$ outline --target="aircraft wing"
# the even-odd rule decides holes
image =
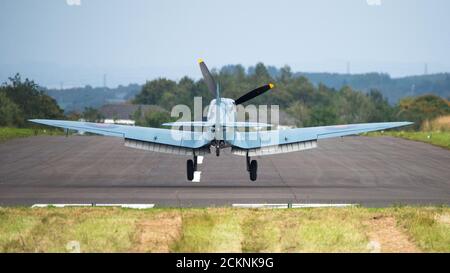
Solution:
[[[241,133],[237,131],[234,138],[230,143],[232,146],[232,153],[240,155],[245,155],[248,151],[250,155],[264,155],[289,152],[303,150],[317,147],[317,140],[321,139],[351,135],[367,132],[387,129],[404,126],[412,124],[412,122],[387,122],[383,123],[369,123],[342,125],[325,126],[278,130],[249,132]]]
[[[28,121],[36,123],[57,127],[108,136],[120,137],[125,139],[125,145],[130,147],[154,151],[179,154],[192,154],[192,150],[201,149],[210,142],[202,132],[191,132],[166,129],[110,124],[72,121],[40,119],[32,119]]]

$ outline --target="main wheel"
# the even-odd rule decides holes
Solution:
[[[187,159],[187,178],[190,182],[191,181],[193,180],[194,172],[194,164],[193,160],[189,159],[188,161]]]
[[[257,178],[257,171],[258,165],[256,160],[252,160],[250,164],[250,171],[249,169],[250,177],[251,181],[255,181]]]

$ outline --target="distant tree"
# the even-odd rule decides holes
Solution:
[[[365,122],[368,120],[371,109],[370,106],[370,102],[367,96],[360,92],[354,91],[349,87],[345,85],[338,93],[338,97],[334,102],[338,117],[339,123],[358,123]]]
[[[0,126],[8,126],[13,127],[18,126],[22,126],[24,122],[24,119],[23,114],[19,107],[13,101],[8,98],[4,92],[0,92]]]
[[[255,83],[260,84],[265,84],[272,81],[272,79],[267,69],[263,63],[258,63],[255,67],[255,72],[253,76]]]
[[[72,111],[73,112],[69,112],[66,116],[68,120],[78,121],[78,120],[82,118],[82,115],[80,113]]]
[[[370,100],[369,109],[368,108],[369,114],[366,122],[378,122],[389,121],[393,120],[394,108],[390,106],[386,98],[384,98],[380,91],[375,89],[371,89],[367,96]]]
[[[170,113],[166,111],[150,110],[145,113],[143,117],[137,120],[136,121],[136,125],[140,126],[151,127],[156,127],[154,128],[162,127],[163,122],[164,123],[173,121],[173,119],[170,115]]]
[[[365,86],[369,83],[375,86],[391,84],[393,80],[388,75],[375,73],[356,75],[345,75],[322,73],[310,73],[296,74],[292,73],[290,67],[286,66],[278,70],[274,66],[267,67],[261,62],[248,69],[248,74],[241,65],[230,65],[223,67],[219,70],[213,69],[211,71],[216,81],[220,86],[222,96],[235,99],[257,87],[271,82],[275,83],[275,88],[264,94],[253,99],[244,104],[273,104],[278,105],[297,120],[297,126],[312,126],[349,123],[378,122],[406,119],[406,114],[414,115],[405,110],[406,100],[394,107],[389,104],[384,94],[376,88],[371,88],[363,92],[350,86]],[[184,77],[177,82],[165,79],[157,79],[146,83],[139,94],[135,97],[134,103],[145,104],[156,104],[168,110],[176,104],[185,104],[192,107],[194,96],[202,96],[204,104],[209,102],[214,96],[210,92],[202,79],[195,81],[188,77]],[[142,119],[141,123],[158,125],[160,121],[152,123],[148,120],[154,120],[165,115],[150,113],[147,122]],[[350,85],[336,88],[321,83],[320,79],[329,79],[332,85],[340,86],[343,80]],[[426,107],[420,107],[414,111],[418,116],[422,116],[428,111]],[[442,80],[432,82],[439,82],[446,87],[449,77],[436,76]],[[314,82],[306,77],[317,77]],[[405,78],[403,82],[408,82]]]
[[[280,69],[280,82],[281,80],[284,84],[285,83],[289,82],[292,78],[293,75],[291,69],[288,65],[286,65]]]
[[[142,107],[139,105],[137,110],[133,113],[131,118],[137,123],[141,120],[143,116]]]
[[[311,109],[303,103],[299,101],[297,101],[287,109],[287,113],[289,114],[296,119],[296,125],[299,127],[305,127],[310,125],[311,121]]]
[[[444,99],[434,95],[425,95],[414,98],[405,98],[400,101],[398,105],[397,119],[401,120],[405,120],[415,122],[414,128],[419,129],[422,123],[426,120],[430,120],[436,118],[436,117],[450,114],[450,109],[449,102]]]
[[[45,118],[56,119],[64,117],[63,112],[53,98],[45,94],[39,86],[33,81],[26,79],[23,82],[19,74],[17,74],[11,78],[0,87],[0,93],[3,94],[17,106],[22,114],[22,121],[16,121],[18,126],[24,125],[26,120],[32,118]]]
[[[147,82],[142,88],[141,92],[135,97],[134,103],[139,104],[148,104],[159,105],[163,107],[170,107],[177,104],[176,101],[170,101],[176,97],[176,91],[177,83],[174,81],[162,78]]]
[[[97,109],[90,107],[86,107],[83,113],[82,114],[82,118],[87,121],[90,122],[99,122],[104,119],[104,118],[98,110],[99,109]]]
[[[319,126],[332,125],[340,123],[337,115],[337,111],[331,106],[315,106],[311,108],[310,126]]]

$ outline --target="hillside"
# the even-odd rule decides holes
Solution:
[[[434,94],[446,98],[450,98],[450,74],[448,73],[433,74],[429,75],[411,76],[399,78],[392,78],[387,74],[376,73],[360,74],[342,74],[320,73],[296,73],[296,75],[303,76],[307,78],[315,84],[321,83],[334,88],[339,89],[346,85],[350,86],[354,89],[367,92],[373,89],[379,90],[382,94],[391,104],[395,104],[402,98],[408,96],[416,96],[426,94]]]
[[[425,75],[411,76],[399,78],[391,78],[388,74],[380,73],[354,74],[324,73],[294,72],[287,66],[280,68],[268,65],[267,70],[271,77],[276,81],[282,80],[284,74],[288,74],[294,77],[304,76],[312,83],[317,86],[321,83],[331,88],[338,90],[347,85],[353,89],[367,93],[372,89],[377,89],[388,101],[391,105],[395,104],[401,99],[408,96],[416,96],[426,94],[434,94],[444,98],[450,98],[450,73],[444,73]],[[113,88],[93,87],[89,86],[59,90],[60,89],[46,89],[45,92],[56,100],[60,106],[66,112],[76,111],[81,112],[86,107],[92,107],[97,108],[105,104],[114,103],[121,103],[132,99],[142,90],[142,85],[136,84],[130,84],[127,86],[120,86]],[[255,73],[255,65],[246,69],[240,65],[227,65],[215,70],[222,74],[232,74],[241,70],[247,77]]]

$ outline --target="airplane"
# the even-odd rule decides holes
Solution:
[[[351,124],[288,129],[245,131],[233,130],[237,128],[271,127],[273,125],[256,122],[240,122],[236,120],[236,107],[274,88],[274,84],[270,83],[259,87],[243,95],[236,100],[221,97],[219,88],[203,60],[198,61],[205,82],[209,91],[216,97],[210,103],[206,121],[182,121],[162,124],[173,128],[167,129],[76,121],[40,119],[30,119],[29,121],[40,124],[63,128],[67,130],[74,130],[108,136],[124,138],[124,145],[128,147],[150,151],[187,156],[193,156],[186,162],[187,180],[192,181],[197,167],[197,156],[211,153],[211,148],[215,150],[216,156],[220,156],[220,150],[231,147],[232,154],[246,157],[246,166],[251,182],[257,179],[258,162],[250,158],[256,156],[262,156],[299,151],[316,148],[318,140],[336,137],[340,137],[410,125],[413,122],[391,122]],[[194,128],[201,127],[202,130],[175,130],[174,126]]]

